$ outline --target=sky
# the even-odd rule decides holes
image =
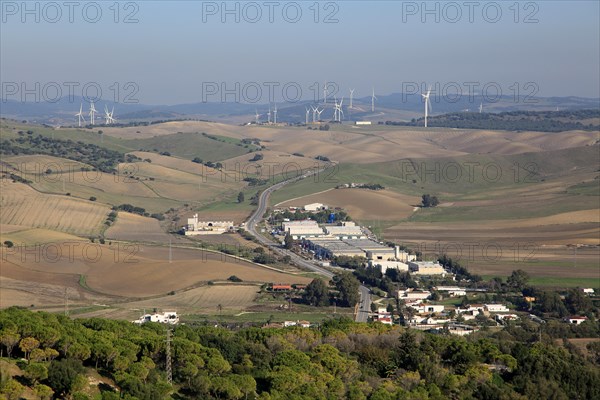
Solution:
[[[428,85],[477,93],[492,86],[510,96],[515,93],[560,96],[600,97],[600,1],[459,1],[455,2],[367,1],[258,1],[254,2],[158,1],[75,1],[71,9],[62,2],[26,2],[1,0],[2,22],[0,26],[0,70],[3,98],[22,99],[27,90],[40,92],[42,98],[52,97],[57,85],[66,96],[70,86],[75,95],[100,88],[103,98],[152,104],[173,104],[214,101],[275,101],[322,96],[322,85],[328,81],[331,95],[346,96],[349,88],[355,88],[355,97],[369,96],[373,87],[379,96]]]

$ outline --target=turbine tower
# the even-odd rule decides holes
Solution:
[[[327,104],[327,90],[328,84],[326,81],[323,88],[324,96],[323,104]]]
[[[483,104],[481,101],[479,108],[479,113],[481,114],[483,111]]]
[[[424,127],[428,128],[428,118],[429,112],[431,109],[430,97],[431,91],[431,85],[428,89],[427,94],[421,94],[422,96],[425,100],[425,104],[424,123]]]
[[[91,125],[94,125],[95,121],[95,114],[97,111],[94,106],[93,100],[90,104],[90,111],[89,109],[90,121]]]
[[[305,124],[308,125],[309,116],[310,110],[308,107],[305,107],[306,112],[305,119]]]
[[[255,122],[258,126],[259,122],[259,119],[260,115],[257,110],[256,108],[255,110]]]
[[[355,89],[349,89],[350,93],[350,103],[349,108],[352,109],[353,109],[353,94]]]
[[[267,112],[268,120],[268,124],[272,123],[271,122],[271,108],[269,104],[268,114]]]
[[[82,125],[82,121],[85,122],[85,119],[82,110],[82,105],[80,102],[80,108],[79,113],[78,113],[74,116],[78,117],[78,126],[81,127]]]
[[[375,95],[374,89],[373,87],[372,92],[371,107],[371,111],[374,112],[375,110],[375,100],[377,100],[377,97]]]
[[[337,100],[338,99],[335,100],[334,117],[334,121],[339,122],[341,123],[341,119],[343,114],[342,107],[343,101],[343,97],[338,105]]]
[[[277,107],[275,102],[273,114],[274,114],[274,124],[277,124]]]

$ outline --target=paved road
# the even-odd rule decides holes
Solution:
[[[257,208],[245,225],[246,231],[255,237],[264,245],[274,252],[282,255],[286,255],[290,256],[293,263],[304,268],[320,274],[330,279],[335,275],[333,273],[311,262],[288,250],[281,248],[279,244],[263,236],[257,232],[256,226],[262,219],[266,211],[270,194],[284,186],[304,178],[298,177],[292,179],[280,182],[266,189],[260,194]],[[359,289],[361,297],[357,314],[355,320],[357,322],[367,322],[371,302],[370,291],[367,287],[361,285]],[[314,173],[305,175],[305,177],[314,175]]]

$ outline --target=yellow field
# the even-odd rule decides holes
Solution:
[[[300,207],[304,205],[317,202],[325,204],[331,207],[340,207],[347,211],[350,216],[358,220],[386,220],[391,221],[404,219],[412,215],[414,209],[414,205],[420,203],[420,198],[412,196],[405,195],[387,190],[376,191],[365,189],[351,189],[334,189],[284,202],[278,205],[280,207],[287,207],[291,206]]]
[[[0,221],[4,224],[17,225],[55,230],[76,235],[96,235],[101,229],[104,221],[109,211],[109,207],[89,201],[70,198],[65,196],[50,195],[39,193],[24,184],[3,180],[0,184]]]
[[[105,238],[127,241],[168,243],[171,238],[161,227],[158,220],[152,218],[130,213],[119,211],[117,220],[105,233]]]

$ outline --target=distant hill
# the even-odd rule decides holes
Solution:
[[[526,111],[504,112],[496,114],[490,113],[481,113],[468,112],[452,113],[428,117],[428,127],[439,127],[465,129],[501,130],[516,131],[528,131],[559,132],[571,130],[578,130],[595,131],[600,130],[600,109],[589,110],[547,111]],[[424,126],[423,117],[409,122],[386,121],[385,125],[414,126]]]

